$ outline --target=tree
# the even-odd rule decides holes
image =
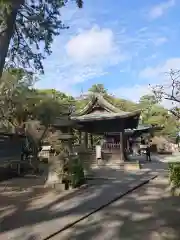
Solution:
[[[107,94],[107,90],[105,88],[103,84],[96,84],[92,85],[92,87],[87,91],[94,93]]]
[[[46,185],[50,186],[54,186],[54,183],[58,181],[58,182],[62,182],[62,180],[64,172],[64,169],[65,159],[67,164],[68,163],[70,158],[67,154],[65,150],[65,146],[64,142],[60,138],[58,131],[49,131],[54,125],[56,117],[57,118],[63,115],[68,117],[70,113],[71,109],[70,108],[70,103],[68,98],[65,98],[65,94],[58,93],[57,91],[51,90],[47,91],[46,89],[47,96],[43,99],[40,102],[36,107],[36,120],[37,118],[44,127],[45,127],[43,133],[40,138],[38,144],[42,144],[42,140],[49,132],[48,137],[48,141],[55,151],[55,155],[54,156],[50,156],[48,163],[48,174],[47,178]],[[60,94],[62,98],[58,97]]]
[[[146,104],[150,105],[153,105],[157,103],[157,101],[154,95],[144,95],[140,98],[139,103],[139,104],[143,106],[144,105],[148,105]]]
[[[0,78],[3,71],[6,57],[8,57],[8,63],[12,66],[20,65],[26,68],[30,68],[31,67],[43,73],[43,68],[42,61],[45,57],[46,54],[51,54],[51,45],[53,41],[54,37],[60,34],[60,30],[67,28],[62,22],[60,16],[60,10],[67,2],[67,0],[51,0],[53,1],[45,0],[28,0],[30,1],[22,0],[1,0],[0,3]],[[83,0],[76,0],[78,7],[81,8],[83,4]],[[43,45],[45,55],[41,50]]]
[[[168,73],[170,80],[167,84],[153,86],[152,89],[155,96],[160,103],[163,99],[170,101],[174,107],[173,107],[169,110],[179,121],[180,117],[180,70],[170,70],[170,72]]]
[[[69,98],[64,94],[54,90],[41,90],[33,89],[29,82],[28,73],[23,73],[18,69],[14,69],[6,73],[4,71],[3,76],[7,76],[1,79],[6,83],[3,86],[1,100],[2,113],[3,119],[7,120],[18,133],[20,132],[26,135],[31,151],[33,157],[31,162],[31,166],[37,171],[39,165],[38,156],[39,149],[43,143],[44,139],[48,137],[52,144],[52,139],[55,135],[56,144],[57,148],[63,147],[58,142],[58,134],[52,134],[52,130],[55,119],[63,114],[69,113]],[[48,183],[51,184],[51,176],[56,176],[58,174],[52,169],[58,169],[58,164],[60,165],[59,159],[53,159],[49,167],[48,178]]]
[[[157,101],[154,95],[145,95],[141,97],[139,101],[139,106],[142,110],[142,123],[147,123],[148,119],[149,121],[150,116],[152,116],[152,112],[153,108],[157,102]]]
[[[22,69],[9,69],[8,71],[4,72],[1,79],[0,88],[0,95],[1,93],[0,102],[0,112],[1,122],[2,120],[11,124],[15,130],[21,126],[22,128],[23,123],[27,117],[29,113],[28,107],[27,104],[29,105],[29,101],[27,101],[28,97],[33,92],[29,88],[36,80],[31,72],[27,72]]]
[[[163,135],[167,137],[174,138],[176,134],[177,128],[177,122],[175,118],[167,112],[169,111],[159,104],[155,96],[153,95],[146,95],[141,97],[139,102],[139,106],[142,110],[142,122],[143,124],[152,125],[162,126],[164,128],[160,131],[155,133],[157,134],[155,135]]]

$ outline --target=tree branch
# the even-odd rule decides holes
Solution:
[[[175,111],[171,109],[170,112],[178,119],[180,119],[180,113]]]

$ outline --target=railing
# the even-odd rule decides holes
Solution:
[[[41,150],[38,155],[39,157],[44,158],[49,158],[50,153],[49,150]]]
[[[119,150],[120,148],[120,143],[104,143],[102,147],[103,150],[110,150],[108,151]]]

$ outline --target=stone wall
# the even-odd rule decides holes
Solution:
[[[21,153],[23,139],[20,137],[12,135],[0,135],[0,163],[2,163],[2,161],[13,160],[15,160],[20,157]]]
[[[91,150],[85,150],[87,151],[82,151],[78,152],[78,154],[85,170],[86,171],[90,171],[92,167],[107,165],[115,165],[120,163],[120,154],[119,150],[115,150],[110,152],[106,151],[102,151],[102,158],[101,160],[97,160],[95,151]]]

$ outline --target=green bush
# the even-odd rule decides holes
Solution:
[[[170,182],[174,188],[176,188],[180,187],[180,162],[176,162],[172,163],[169,163],[169,178]]]
[[[71,176],[70,180],[71,178],[70,184],[71,184],[73,188],[78,187],[85,183],[85,179],[83,167],[81,161],[77,158],[78,159],[73,159],[73,161],[71,165],[70,172]]]

